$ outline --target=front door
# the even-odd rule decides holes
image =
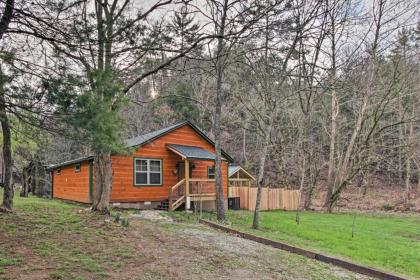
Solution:
[[[181,161],[177,163],[177,169],[178,181],[179,181],[185,178],[185,163],[182,161]],[[192,178],[192,164],[190,161],[189,168],[189,177]]]
[[[177,171],[178,181],[180,181],[185,178],[185,162],[181,161],[180,160],[177,164]],[[189,178],[192,178],[192,164],[190,161],[189,168]],[[178,188],[178,195],[182,195],[184,193],[184,189],[182,188]]]

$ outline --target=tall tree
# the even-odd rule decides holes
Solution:
[[[13,206],[13,196],[14,194],[12,178],[12,173],[13,163],[11,143],[11,130],[10,126],[9,119],[6,109],[5,86],[7,84],[8,76],[3,72],[3,68],[0,64],[0,120],[2,129],[3,137],[3,152],[4,174],[4,191],[3,196],[2,209],[6,211],[11,211]],[[8,28],[13,16],[15,3],[14,0],[7,0],[3,8],[2,15],[0,21],[0,43]]]
[[[265,171],[267,158],[273,145],[273,132],[278,131],[279,127],[276,123],[281,119],[279,115],[290,93],[286,84],[289,72],[288,66],[293,57],[298,39],[298,35],[302,26],[296,25],[296,28],[281,28],[291,23],[296,23],[294,18],[290,15],[294,8],[289,2],[285,1],[270,10],[266,10],[264,16],[256,26],[257,31],[253,36],[252,44],[244,43],[245,49],[251,50],[245,56],[244,63],[245,67],[239,71],[243,71],[237,79],[241,81],[235,97],[240,103],[239,112],[243,117],[245,111],[246,121],[249,123],[248,127],[252,127],[257,132],[261,140],[258,159],[258,164],[257,195],[253,223],[253,228],[259,228],[259,214],[260,210],[262,189],[265,184]],[[278,47],[280,41],[282,47]],[[244,90],[244,86],[250,88]]]
[[[26,28],[23,32],[40,39],[40,43],[53,52],[60,55],[47,58],[55,66],[59,66],[61,73],[46,86],[52,100],[58,102],[62,119],[78,129],[89,144],[95,158],[96,191],[92,210],[108,212],[112,180],[111,154],[125,152],[123,141],[124,129],[121,109],[127,100],[128,94],[133,87],[198,46],[205,38],[199,38],[192,43],[184,45],[182,50],[173,47],[172,39],[165,36],[168,25],[158,18],[152,19],[154,12],[160,8],[172,3],[174,1],[157,1],[144,11],[128,0],[122,1],[97,0],[76,2],[63,0],[56,3],[41,0],[32,2],[30,11],[26,12],[20,23]],[[155,59],[164,52],[170,55],[166,59],[160,60]]]
[[[320,92],[317,87],[320,76],[319,72],[321,52],[326,36],[327,15],[328,7],[327,2],[315,1],[308,3],[304,2],[298,7],[297,14],[298,22],[301,24],[307,22],[308,28],[300,30],[297,49],[298,62],[298,66],[296,70],[296,78],[292,79],[297,95],[299,112],[300,128],[300,145],[299,149],[302,162],[300,185],[301,194],[300,203],[300,209],[308,210],[310,206],[312,194],[319,176],[321,165],[321,151],[315,143],[323,140],[314,132],[319,125],[319,119],[316,115],[316,110],[319,105],[317,101],[320,97]]]
[[[211,62],[211,66],[215,84],[212,118],[212,125],[215,142],[216,157],[215,164],[216,186],[216,198],[217,220],[225,220],[222,172],[221,141],[221,133],[223,106],[229,95],[226,82],[226,71],[231,61],[233,52],[237,50],[238,43],[257,31],[257,25],[264,17],[267,12],[270,11],[282,1],[256,1],[206,0],[207,5],[205,10],[195,7],[212,25],[213,29],[213,35],[216,39],[214,44],[208,48],[215,50],[210,52]]]

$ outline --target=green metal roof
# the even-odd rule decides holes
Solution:
[[[230,167],[229,165],[228,172],[228,176],[230,177],[239,171],[242,170],[242,172],[246,174],[248,176],[253,180],[256,180],[254,176],[250,174],[250,173],[240,166],[238,165],[231,165]]]
[[[167,146],[172,149],[176,151],[180,154],[186,158],[191,159],[215,160],[216,157],[215,154],[202,148],[193,146],[186,146],[174,144],[168,144]]]
[[[229,178],[231,176],[241,169],[241,167],[239,166],[229,166],[228,171]]]
[[[189,121],[183,121],[171,126],[162,129],[157,131],[152,132],[126,140],[127,145],[133,147],[141,146],[145,144],[149,143],[158,138],[176,129],[185,125],[188,125],[213,146],[215,145],[214,141],[209,138],[202,130],[191,122]],[[223,150],[222,149],[222,154],[228,161],[232,162],[234,161],[232,157],[227,153]]]
[[[85,161],[89,161],[93,160],[93,156],[85,156],[87,157],[82,157],[67,161],[57,164],[51,165],[46,168],[48,170],[50,170],[65,166],[77,163],[80,163]]]

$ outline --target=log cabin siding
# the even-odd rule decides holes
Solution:
[[[188,125],[184,125],[164,135],[150,143],[143,145],[134,152],[132,156],[112,156],[113,180],[113,185],[111,193],[111,202],[127,202],[150,201],[159,201],[168,199],[168,192],[170,188],[178,182],[178,175],[174,171],[178,162],[182,162],[181,157],[168,149],[166,144],[174,144],[199,147],[215,153],[215,148],[213,146]],[[134,158],[154,158],[162,160],[162,186],[134,186]],[[190,160],[190,166],[192,163],[195,167],[192,171],[192,178],[198,178],[207,179],[207,168],[214,165],[214,161],[210,160],[196,160]],[[226,161],[222,162],[222,169],[223,183],[225,199],[227,199],[228,175],[228,165]]]
[[[53,178],[53,197],[63,199],[86,203],[90,203],[89,194],[89,161],[81,162],[81,168],[80,172],[76,172],[75,169],[76,164],[72,164],[59,168],[61,169],[60,174],[57,174],[57,169],[53,170],[52,174]]]

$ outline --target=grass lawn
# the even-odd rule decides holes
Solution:
[[[144,255],[133,253],[130,243],[119,237],[125,231],[112,222],[105,222],[104,218],[87,210],[85,206],[31,197],[22,199],[16,192],[14,202],[15,213],[0,213],[0,279],[89,279],[109,276],[111,271],[117,269],[124,263],[135,257],[145,259]],[[28,278],[22,277],[26,274],[32,275]]]
[[[13,279],[116,279],[120,280],[129,279],[149,280],[164,279],[276,279],[293,280],[297,279],[330,280],[365,280],[369,278],[329,265],[226,234],[195,223],[159,223],[131,218],[128,228],[112,221],[108,221],[102,216],[91,212],[86,205],[68,203],[56,200],[50,200],[31,197],[21,199],[17,193],[15,197],[15,211],[11,213],[0,213],[0,280]],[[127,217],[129,213],[138,211],[120,211],[121,215]]]
[[[296,212],[274,211],[261,212],[260,230],[251,229],[253,212],[243,211],[228,211],[227,215],[229,225],[236,229],[267,238],[286,242],[286,243],[340,257],[364,265],[412,277],[420,278],[420,215],[416,214],[409,216],[391,216],[367,214],[357,214],[355,221],[355,231],[354,238],[351,237],[353,220],[353,214],[330,214],[310,212],[300,213],[300,225],[295,223]]]

